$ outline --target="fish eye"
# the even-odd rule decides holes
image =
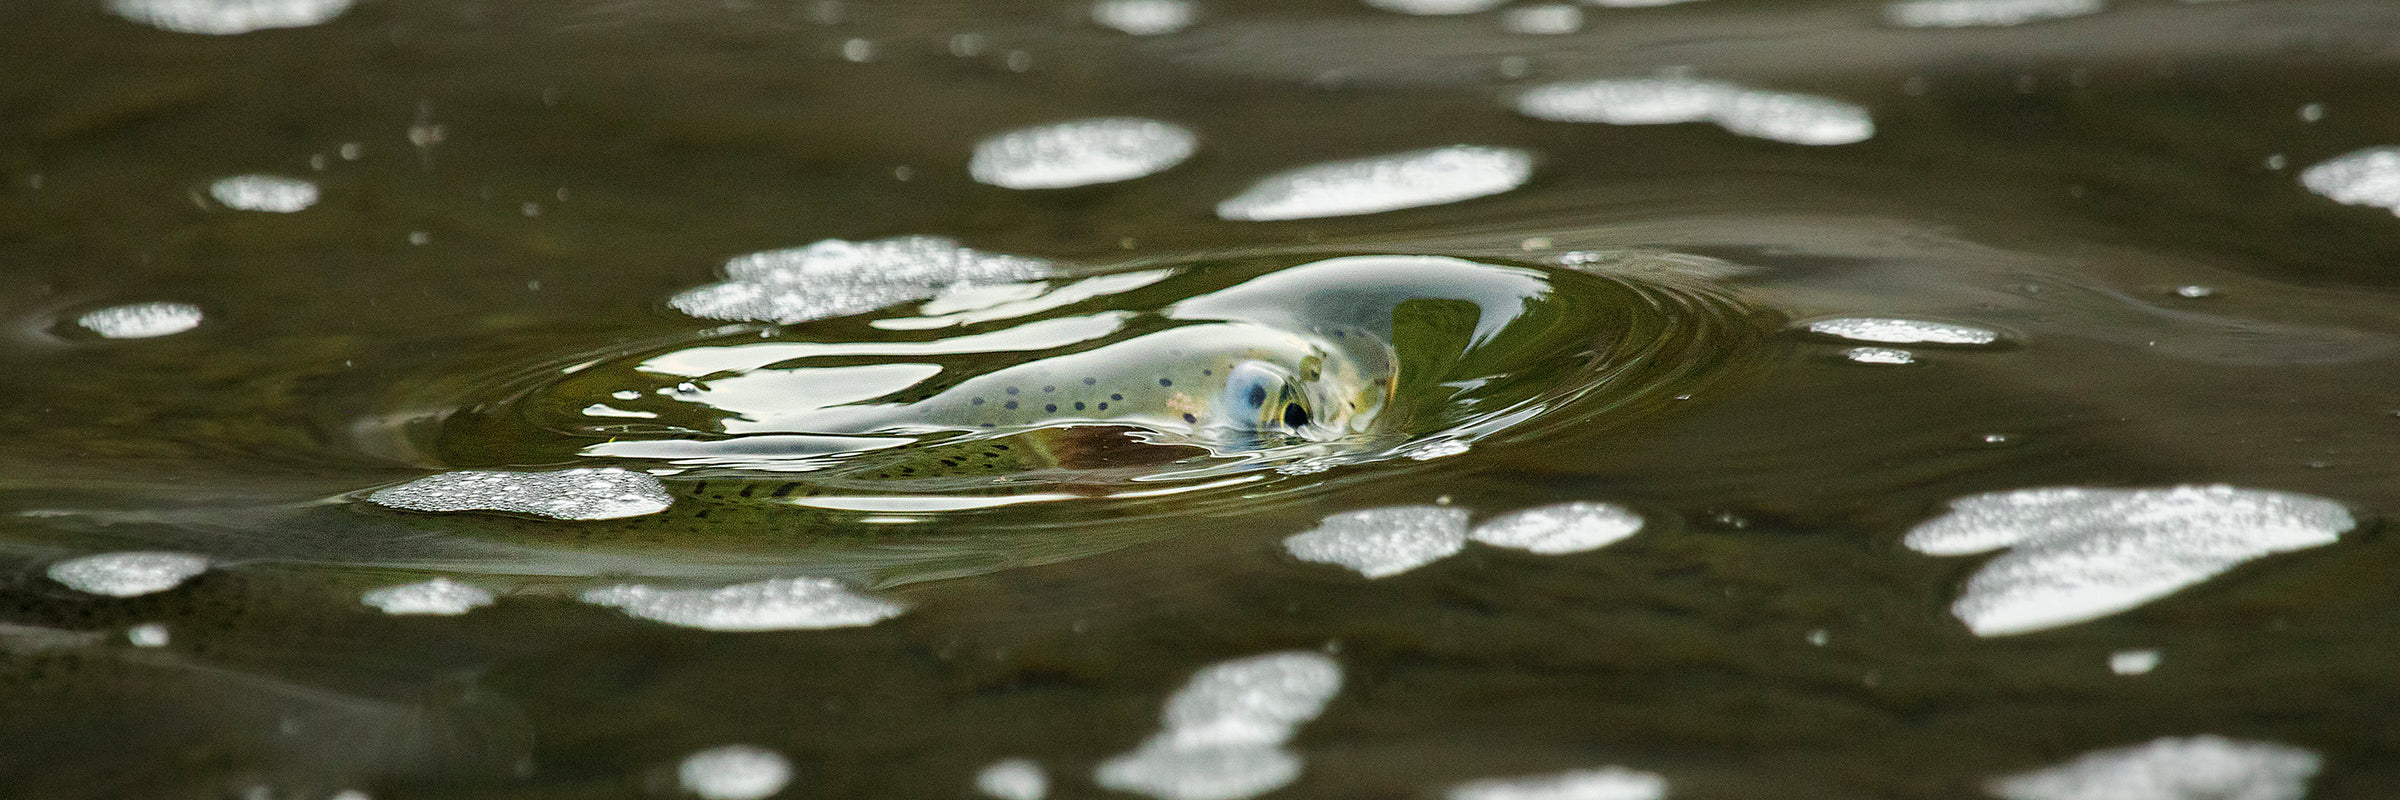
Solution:
[[[1252,406],[1264,406],[1266,399],[1266,388],[1262,385],[1251,385],[1248,390],[1246,396],[1247,403]]]
[[[1294,403],[1286,406],[1283,415],[1283,420],[1286,426],[1293,428],[1305,427],[1309,421],[1309,414],[1300,404]]]

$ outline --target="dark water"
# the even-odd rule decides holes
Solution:
[[[1506,11],[1417,17],[1347,2],[1206,2],[1182,31],[1139,37],[1093,24],[1084,4],[1003,2],[363,2],[317,24],[220,36],[157,29],[92,3],[17,1],[0,34],[0,370],[0,795],[33,798],[579,798],[716,796],[686,756],[731,743],[770,750],[790,772],[777,797],[964,797],[1002,759],[1031,759],[1056,797],[1141,796],[1109,768],[1162,730],[1162,709],[1202,669],[1265,653],[1310,651],[1340,675],[1319,713],[1290,710],[1220,766],[1189,772],[1181,796],[1440,797],[1470,781],[1616,767],[1657,777],[1670,797],[2383,797],[2400,788],[2400,584],[2387,519],[2400,449],[2400,218],[2300,177],[2315,164],[2399,141],[2400,6],[2335,0],[2116,1],[2090,14],[2007,25],[1909,28],[1901,4],[1716,0],[1653,8],[1584,7],[1575,33],[1509,33]],[[704,415],[617,430],[575,415],[647,356],[727,342],[922,342],[1014,324],[925,332],[869,324],[932,314],[915,299],[866,316],[786,321],[700,318],[670,304],[746,253],[925,234],[1090,277],[1170,269],[1164,282],[1032,315],[1141,311],[1325,257],[1372,253],[1456,256],[1577,286],[1584,349],[1527,349],[1407,394],[1438,417],[1481,391],[1543,412],[1425,458],[1358,459],[1147,497],[1116,497],[1166,458],[1047,476],[1048,500],[961,510],[757,503],[776,457],[678,463],[591,450],[598,442],[723,437]],[[1477,198],[1366,215],[1232,222],[1217,204],[1293,167],[1457,144],[1529,153],[1523,185]],[[1623,541],[1560,555],[1469,542],[1383,578],[1306,558],[1288,539],[1348,511],[1410,505],[1392,531],[1571,502],[1615,504],[1645,521]],[[449,471],[602,466],[664,472],[668,511],[601,522],[396,510],[363,501],[366,492]],[[1011,128],[1097,116],[1162,119],[1198,134],[1189,161],[1121,184],[1017,191],[970,178],[976,143]],[[1597,79],[1699,82],[1847,106],[1873,127],[1850,143],[1794,141],[1843,127],[1765,127],[1722,98],[1695,122],[1640,125],[1538,120],[1513,105],[1531,87]],[[587,598],[821,578],[870,611],[848,626],[738,631],[646,618]],[[1981,531],[2067,530],[1996,556],[1924,543],[1948,503],[2038,487],[2140,490],[2061,511],[2018,496]],[[120,599],[52,578],[63,559],[125,550],[197,554],[208,569],[166,590]],[[1862,343],[1804,329],[1830,318],[1925,319],[1998,335],[1991,344]],[[162,300],[198,310],[198,326],[153,338],[104,338],[76,321],[87,311]],[[497,597],[459,616],[385,614],[366,593],[438,577]],[[253,173],[308,180],[320,195],[293,214],[238,210],[212,184]],[[2011,568],[2030,607],[2064,617],[2015,632],[1963,599]],[[2154,758],[2080,785],[2015,778],[2148,745]],[[1906,350],[1913,364],[1861,363],[1859,346]],[[2150,581],[2107,609],[2087,596]],[[1230,774],[1261,788],[1207,793]]]

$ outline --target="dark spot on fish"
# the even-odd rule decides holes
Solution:
[[[1056,412],[1059,407],[1055,404],[1046,404],[1045,409],[1048,412]]]
[[[1204,369],[1201,373],[1205,376],[1213,376],[1213,369]]]
[[[693,490],[693,494],[698,495],[705,496],[706,491],[708,484],[705,480],[694,483]]]
[[[775,498],[782,498],[787,496],[801,485],[796,482],[790,482],[778,486],[770,495]]]
[[[1332,335],[1336,338],[1346,338],[1346,331],[1339,329],[1334,329]]]
[[[1196,416],[1190,413],[1182,414],[1183,419],[1188,423],[1196,423]]]
[[[971,398],[971,405],[981,405],[985,404],[985,399],[980,397]]]
[[[1003,407],[1007,409],[1012,410],[1019,408],[1019,403],[1016,401],[1008,401]]]
[[[1085,402],[1076,402],[1074,405],[1074,409],[1080,411],[1085,410],[1086,406]]]
[[[755,484],[743,485],[739,493],[740,496],[746,498],[753,497],[757,488]]]
[[[1100,402],[1097,406],[1097,410],[1107,410],[1109,406],[1107,402]]]
[[[997,426],[993,423],[982,423],[980,427],[987,429],[995,428]]]
[[[1090,377],[1086,377],[1082,379],[1083,383],[1088,386],[1096,384],[1096,378]]]
[[[1158,381],[1159,385],[1163,387],[1171,387],[1173,384],[1172,380],[1167,378],[1160,378]]]
[[[1009,387],[1005,390],[1008,395],[1017,395],[1020,391],[1018,387]]]
[[[1121,393],[1112,393],[1109,398],[1113,401],[1122,401],[1124,398]]]
[[[992,446],[994,450],[1003,451],[1007,451],[1011,449],[1011,446],[1006,444],[996,444]]]
[[[694,514],[694,518],[699,519],[708,517],[712,510],[712,509],[703,508]]]
[[[1055,385],[1047,385],[1042,388],[1045,393],[1050,393],[1055,391]]]

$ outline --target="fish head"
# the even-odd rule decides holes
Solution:
[[[1353,360],[1320,350],[1297,359],[1251,358],[1234,363],[1211,406],[1212,414],[1197,428],[1202,437],[1257,447],[1280,442],[1333,440],[1367,429],[1383,406],[1391,387],[1391,380],[1373,378]]]

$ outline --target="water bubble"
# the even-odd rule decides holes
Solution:
[[[191,330],[199,326],[205,316],[202,309],[190,303],[166,301],[154,301],[108,307],[86,312],[77,317],[76,325],[105,338],[116,339],[149,338],[170,335]]]
[[[1185,161],[1197,148],[1197,136],[1183,127],[1164,122],[1138,118],[1096,118],[1023,128],[996,135],[977,143],[969,165],[970,174],[977,182],[1013,189],[1052,189],[1116,182],[1151,175]]]
[[[277,213],[293,213],[312,207],[319,200],[319,189],[314,183],[306,180],[270,175],[242,175],[220,179],[210,185],[209,192],[216,202],[229,209]]]
[[[1029,759],[1011,758],[992,763],[979,772],[975,781],[977,789],[984,794],[997,800],[1041,800],[1047,796],[1049,784],[1047,775],[1039,764]]]
[[[1181,30],[1193,24],[1198,14],[1198,4],[1189,0],[1099,0],[1091,6],[1091,17],[1095,23],[1130,35],[1141,36],[1163,35]]]
[[[128,643],[135,647],[150,648],[163,647],[170,643],[170,633],[165,625],[158,623],[144,623],[130,627],[126,634]]]
[[[837,580],[802,576],[710,589],[669,589],[640,585],[621,585],[589,590],[582,595],[583,602],[619,608],[629,615],[672,625],[718,631],[806,630],[866,626],[900,615],[907,607],[894,601],[858,594]]]
[[[335,18],[352,5],[353,0],[109,0],[108,7],[111,12],[132,21],[170,32],[218,35],[232,35],[267,29],[314,26]]]
[[[1534,161],[1530,152],[1509,148],[1457,145],[1307,166],[1262,178],[1243,192],[1218,204],[1218,217],[1239,221],[1278,221],[1365,214],[1452,203],[1514,190],[1530,178]]]
[[[1951,611],[1978,636],[2001,636],[2073,624],[2134,608],[2262,556],[2330,544],[2356,523],[2339,503],[2305,495],[2213,485],[2130,490],[2065,487],[1996,492],[1953,499],[1949,513],[1912,528],[1903,543],[1928,555],[1963,555],[2010,548],[1975,571]]]
[[[1540,3],[1507,9],[1501,16],[1502,28],[1512,33],[1531,35],[1561,35],[1573,33],[1581,29],[1584,23],[1583,12],[1575,5],[1564,3]]]
[[[2325,116],[2326,111],[2323,103],[2308,103],[2301,106],[2298,110],[2298,116],[2301,121],[2311,123],[2321,121]]]
[[[1550,121],[1634,125],[1712,122],[1734,134],[1801,145],[1836,145],[1856,143],[1873,137],[1873,119],[1864,107],[1845,101],[1815,95],[1754,89],[1726,82],[1671,76],[1645,79],[1611,79],[1558,83],[1537,87],[1519,95],[1514,103],[1519,114]]]
[[[391,615],[458,615],[493,603],[496,599],[490,591],[474,585],[454,582],[440,577],[426,581],[380,588],[364,592],[361,597],[361,602]]]
[[[372,492],[366,500],[388,508],[430,512],[499,511],[574,520],[610,519],[651,514],[667,509],[673,500],[653,475],[618,468],[582,468],[548,472],[459,471],[434,475]]]
[[[2175,288],[2174,293],[2181,297],[2194,299],[2210,297],[2216,293],[2213,288],[2201,285],[2186,285]]]
[[[1985,785],[1988,792],[2005,800],[2194,800],[2198,798],[2224,798],[2230,800],[2299,800],[2306,795],[2308,781],[2320,771],[2323,759],[2311,751],[2275,743],[2234,740],[2212,735],[2185,738],[2165,737],[2143,744],[2091,752],[2061,765],[1995,779]]]
[[[77,591],[113,597],[134,597],[168,590],[205,571],[210,563],[202,556],[172,552],[120,552],[72,558],[52,564],[45,572],[50,579]]]
[[[728,280],[679,293],[669,300],[669,305],[691,316],[721,320],[793,323],[866,312],[905,302],[930,298],[944,291],[1054,277],[1059,271],[1048,261],[974,251],[944,237],[907,236],[862,242],[829,239],[798,248],[753,253],[730,260],[725,267]]]
[[[1300,560],[1348,567],[1371,579],[1403,573],[1461,551],[1467,536],[1467,511],[1437,506],[1394,506],[1333,514],[1325,518],[1317,528],[1285,538],[1284,545],[1289,553]]]
[[[1572,770],[1558,774],[1477,780],[1452,786],[1444,795],[1445,800],[1659,800],[1667,795],[1668,784],[1662,775],[1613,766],[1594,769]]]
[[[2400,147],[2383,146],[2357,150],[2308,167],[2299,175],[2301,184],[2310,191],[2345,205],[2361,205],[2388,209],[2400,215]]]
[[[792,771],[787,759],[778,752],[753,745],[733,744],[701,750],[688,755],[678,764],[677,777],[682,789],[707,800],[760,800],[783,790],[791,780]]]
[[[1525,550],[1536,554],[1551,555],[1589,551],[1624,539],[1639,531],[1645,523],[1640,515],[1619,506],[1595,502],[1571,502],[1526,509],[1501,515],[1476,526],[1469,534],[1469,538],[1491,545]]]
[[[2161,651],[2154,649],[2134,649],[2114,652],[2109,657],[2108,664],[2113,673],[2126,676],[2147,674],[2152,672],[2162,661]]]
[[[1885,18],[1892,25],[1902,27],[1938,27],[1942,28],[2010,26],[2036,21],[2094,14],[2105,9],[2104,0],[1901,0],[1885,6]]]
[[[1132,752],[1108,759],[1095,769],[1094,780],[1103,788],[1146,795],[1163,800],[1241,800],[1281,788],[1296,779],[1302,766],[1299,758],[1282,747],[1299,725],[1317,717],[1341,685],[1340,666],[1319,652],[1291,651],[1232,660],[1202,669],[1168,701],[1161,730]]]
[[[1814,321],[1807,324],[1805,329],[1812,333],[1857,341],[1904,344],[1983,345],[1993,344],[2001,338],[1999,332],[1969,326],[1912,319],[1850,317]]]
[[[1916,356],[1910,351],[1901,349],[1868,347],[1850,348],[1844,352],[1844,357],[1852,362],[1877,365],[1906,365],[1916,363]]]

